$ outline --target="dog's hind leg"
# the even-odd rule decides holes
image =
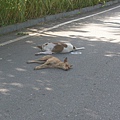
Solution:
[[[34,54],[37,55],[46,55],[44,54],[48,55],[47,54],[49,55],[54,53],[50,51],[46,51],[44,52],[39,52]]]
[[[49,59],[43,64],[35,67],[34,70],[37,70],[45,68],[49,68],[53,67],[53,63],[50,62],[51,58]],[[43,56],[46,57],[47,57],[47,56]],[[48,56],[48,57],[49,57],[50,56]]]
[[[37,66],[33,69],[35,70],[38,70],[46,68],[51,68],[52,66],[51,65],[43,64],[39,66]]]
[[[26,62],[28,63],[27,64],[33,63],[37,63],[42,64],[46,62],[44,61],[34,60],[30,60]]]
[[[86,49],[84,48],[86,47],[81,47],[79,48],[73,47],[73,51],[82,50]]]
[[[30,63],[38,63],[42,64],[46,62],[48,59],[54,57],[50,55],[45,55],[47,56],[44,56],[40,58],[34,60],[30,60],[26,62],[29,64]]]

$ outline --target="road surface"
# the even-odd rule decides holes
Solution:
[[[119,4],[108,7],[99,9],[93,12],[82,14],[72,17],[66,18],[56,21],[47,23],[42,25],[38,25],[25,30],[31,32],[32,36],[25,37],[16,35],[16,33],[12,33],[8,35],[0,36],[0,42],[1,46],[0,47],[0,120],[120,120],[120,8]],[[85,47],[85,50],[79,51],[83,54],[70,54],[72,53],[64,54],[56,54],[54,55],[62,60],[66,57],[68,57],[68,61],[73,65],[73,69],[69,71],[65,71],[58,69],[46,69],[34,71],[33,69],[38,64],[26,64],[26,61],[40,57],[41,56],[35,56],[34,54],[39,51],[36,47],[38,44],[42,44],[49,41],[51,42],[62,41],[68,41],[72,43],[78,47]]]

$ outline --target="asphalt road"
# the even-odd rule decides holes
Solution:
[[[51,28],[54,26],[65,22],[74,20],[80,18],[85,18],[80,20],[52,29],[41,34],[38,34],[0,47],[0,120],[120,120],[120,7],[118,7],[112,10],[111,9],[119,5],[115,5],[110,7],[100,9],[93,12],[88,13],[79,15],[73,17],[62,19],[58,21],[51,22],[41,25],[35,26],[26,30],[37,33],[41,30],[45,28]],[[66,57],[68,57],[68,61],[73,64],[73,68],[69,71],[65,71],[58,69],[46,69],[34,71],[33,68],[38,64],[26,64],[26,60],[35,59],[41,56],[35,56],[34,54],[39,51],[36,47],[39,44],[41,44],[48,41],[53,41],[51,42],[62,41],[69,41],[78,47],[85,47],[85,50],[81,50],[82,54],[57,54],[53,55],[56,56],[62,60]],[[17,36],[16,33],[12,33],[0,37],[0,43],[15,39],[23,36]],[[96,14],[105,10],[109,10],[97,15]],[[93,16],[86,18],[86,16],[90,16],[91,15]]]

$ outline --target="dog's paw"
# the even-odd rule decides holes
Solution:
[[[35,57],[36,56],[40,55],[40,53],[35,53]]]
[[[33,69],[35,70],[39,70],[40,68],[41,67],[37,66]]]
[[[29,64],[31,63],[31,62],[30,60],[25,63]]]
[[[38,70],[35,66],[34,70]]]

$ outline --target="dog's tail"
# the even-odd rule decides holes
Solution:
[[[74,46],[73,49],[73,51],[82,50],[86,49],[84,48],[86,47],[82,47],[78,48]]]

